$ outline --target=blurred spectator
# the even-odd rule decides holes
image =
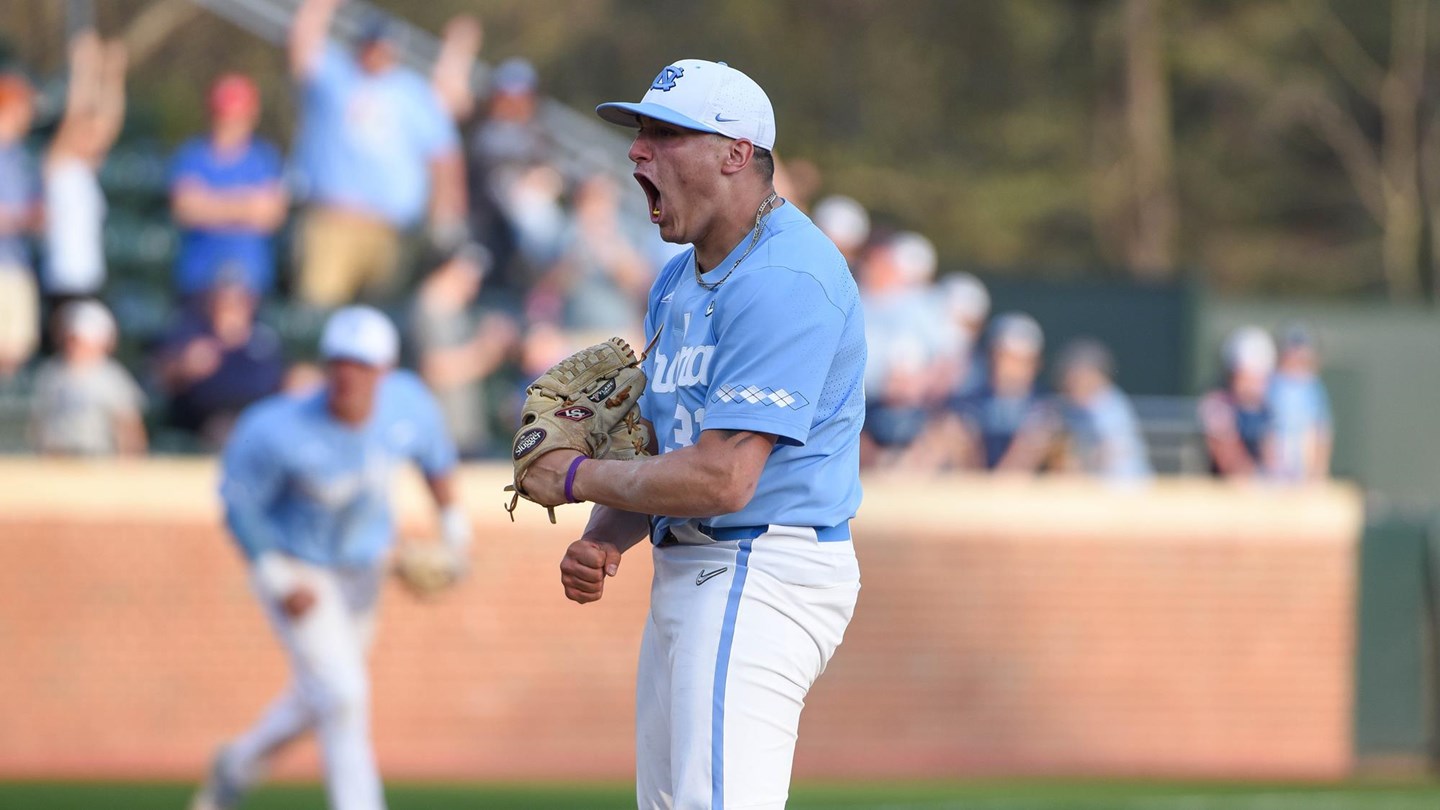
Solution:
[[[7,379],[25,365],[37,347],[40,333],[38,292],[33,271],[28,238],[39,231],[43,220],[40,189],[35,167],[23,144],[32,124],[34,112],[34,93],[28,81],[18,74],[0,74],[0,381]]]
[[[518,329],[509,317],[499,313],[479,314],[474,307],[489,268],[489,255],[482,246],[468,245],[434,269],[420,285],[411,314],[411,333],[417,350],[419,371],[439,402],[449,431],[462,453],[468,456],[482,455],[490,449],[489,408],[485,382],[505,361],[517,343]]]
[[[845,258],[852,272],[859,274],[861,253],[870,236],[871,225],[868,213],[862,205],[850,197],[839,195],[831,195],[819,201],[815,207],[813,221],[837,247]]]
[[[106,271],[102,236],[107,203],[96,177],[120,131],[124,119],[126,54],[121,42],[103,43],[94,31],[79,33],[70,44],[70,75],[63,117],[51,142],[44,162],[46,261],[43,288],[53,311],[66,301],[98,294],[105,281]]]
[[[419,74],[398,64],[394,24],[385,17],[372,17],[366,24],[354,53],[348,53],[326,39],[339,0],[304,0],[290,31],[289,52],[292,75],[302,84],[302,129],[298,142],[298,164],[306,184],[308,208],[303,224],[302,253],[297,290],[302,301],[315,306],[333,306],[349,302],[362,293],[382,296],[398,284],[402,232],[424,220],[428,211],[431,242],[455,244],[463,239],[465,202],[464,170],[454,124],[433,87]]]
[[[597,174],[583,182],[575,193],[573,215],[567,226],[563,254],[547,278],[549,284],[557,288],[563,303],[562,323],[568,330],[630,330],[643,315],[646,298],[653,279],[652,268],[635,245],[630,242],[620,224],[618,188],[610,177]]]
[[[267,141],[253,137],[260,112],[259,89],[249,77],[234,73],[220,76],[210,88],[211,134],[190,140],[179,149],[172,162],[170,181],[172,213],[182,231],[175,269],[176,286],[183,301],[199,305],[220,273],[238,273],[253,292],[262,296],[271,290],[274,278],[273,234],[283,225],[289,200],[282,184],[283,164],[279,150]]]
[[[1218,476],[1240,478],[1258,477],[1273,456],[1273,415],[1267,400],[1268,389],[1276,361],[1275,345],[1269,334],[1258,326],[1247,326],[1236,330],[1227,339],[1224,346],[1225,385],[1203,396],[1199,404],[1199,416],[1210,460],[1211,473]]]
[[[1333,444],[1333,431],[1329,398],[1318,373],[1319,363],[1318,348],[1313,334],[1304,325],[1294,324],[1285,329],[1281,334],[1278,367],[1270,383],[1268,399],[1273,418],[1274,456],[1268,474],[1281,480],[1299,482],[1328,478]]]
[[[940,307],[949,326],[955,360],[949,382],[952,398],[967,396],[979,390],[987,376],[985,359],[981,345],[983,333],[990,308],[990,296],[983,282],[970,273],[960,272],[944,276],[939,286]]]
[[[466,141],[469,167],[472,230],[495,257],[495,276],[491,279],[517,294],[528,288],[537,269],[516,256],[519,238],[516,232],[515,209],[524,214],[526,199],[515,191],[523,176],[536,167],[548,165],[554,152],[553,141],[536,116],[538,103],[538,77],[533,66],[522,58],[510,58],[496,66],[490,74],[490,91],[484,114]]]
[[[31,419],[32,440],[38,452],[51,455],[132,455],[145,453],[147,441],[141,416],[145,398],[133,378],[110,355],[117,337],[114,317],[96,300],[82,300],[67,303],[56,316],[60,356],[42,362],[37,372]]]
[[[257,298],[245,275],[221,276],[203,298],[203,305],[192,311],[183,311],[158,348],[154,367],[161,387],[169,398],[169,421],[176,427],[197,435],[208,450],[220,448],[239,414],[248,405],[279,390],[286,369],[280,337],[268,327],[255,321]]]
[[[994,319],[988,334],[989,357],[988,380],[978,391],[957,401],[954,405],[964,427],[964,443],[961,454],[965,466],[1012,472],[1031,472],[1039,470],[1048,460],[1057,428],[1055,415],[1037,385],[1043,345],[1043,333],[1038,323],[1027,314],[1009,313]]]
[[[921,466],[920,460],[906,457],[904,452],[919,438],[949,390],[945,382],[954,375],[948,370],[954,359],[953,342],[929,287],[937,264],[934,249],[922,235],[905,232],[872,247],[860,267],[859,280],[869,354],[865,377],[866,401],[866,463],[882,466]]]
[[[1152,473],[1136,413],[1130,401],[1113,382],[1114,371],[1111,353],[1102,343],[1088,339],[1079,339],[1067,346],[1058,360],[1058,377],[1062,400],[1061,416],[1068,441],[1067,466],[1076,471],[1114,481],[1131,481],[1150,477]]]

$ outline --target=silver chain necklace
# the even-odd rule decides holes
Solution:
[[[772,191],[757,209],[755,225],[750,243],[742,254],[723,277],[713,283],[705,281],[698,266],[698,252],[694,258],[694,270],[696,282],[704,289],[712,291],[717,289],[728,280],[738,267],[750,254],[760,239],[764,229],[764,220],[772,210],[772,206],[777,197],[776,192]]]

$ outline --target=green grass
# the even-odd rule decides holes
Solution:
[[[1036,780],[915,783],[801,784],[792,793],[789,810],[1068,810],[1435,810],[1440,807],[1440,783],[1309,785],[1069,781]],[[635,806],[629,785],[538,786],[534,785],[436,785],[396,784],[388,787],[389,810],[626,810]],[[193,786],[183,784],[0,782],[0,810],[184,810]],[[274,785],[255,792],[242,810],[313,810],[324,807],[323,792],[315,785]]]

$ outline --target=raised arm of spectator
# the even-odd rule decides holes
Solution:
[[[333,18],[343,0],[304,0],[297,11],[289,32],[288,45],[288,56],[292,78],[303,80],[309,77],[315,69],[325,45]]]
[[[124,117],[126,101],[124,84],[127,64],[126,50],[120,42],[104,43],[92,29],[76,34],[70,45],[69,63],[70,77],[64,113],[49,150],[50,159],[76,158],[97,166],[103,162],[120,131]]]
[[[431,75],[431,82],[441,103],[453,120],[461,121],[468,117],[473,110],[475,100],[470,81],[476,58],[482,46],[483,38],[483,29],[478,18],[472,15],[459,15],[449,20],[444,29],[439,53]]]

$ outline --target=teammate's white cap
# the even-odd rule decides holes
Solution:
[[[351,360],[377,367],[388,367],[394,365],[398,356],[399,340],[397,330],[388,317],[375,308],[367,306],[351,306],[335,311],[327,321],[320,340],[320,353],[323,360]]]
[[[1230,334],[1225,343],[1224,356],[1226,366],[1230,371],[1243,370],[1267,375],[1274,370],[1277,354],[1275,344],[1269,333],[1263,328],[1254,325],[1240,327]]]
[[[595,112],[604,120],[623,126],[638,126],[641,115],[688,129],[718,134],[737,140],[750,140],[755,146],[770,150],[774,148],[776,129],[772,104],[758,84],[747,75],[721,62],[687,59],[666,66],[656,77],[639,103],[611,102],[598,105]]]

